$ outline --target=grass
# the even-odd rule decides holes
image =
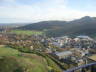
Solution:
[[[3,58],[0,58],[0,72],[48,72],[48,70],[47,65],[48,67],[46,60],[42,57],[35,54],[26,53],[22,53],[17,50],[14,49],[6,46],[4,45],[0,45],[0,56]],[[17,71],[14,71],[15,70]]]
[[[44,53],[36,52],[36,54],[41,56],[45,58],[47,62],[48,66],[48,70],[51,71],[49,70],[54,70],[54,72],[62,72],[62,69],[56,64],[57,63],[53,61],[48,55]]]
[[[48,72],[47,66],[46,63],[42,57],[36,55],[30,54],[24,54],[28,56],[29,57],[23,56],[20,57],[19,55],[19,57],[15,56],[11,56],[5,57],[2,59],[0,59],[0,69],[1,71],[0,72]],[[20,71],[15,71],[13,70],[17,70],[16,69]],[[31,56],[33,57],[35,58],[31,58]]]
[[[42,31],[38,31],[32,30],[33,31],[29,30],[12,30],[11,33],[19,34],[28,35],[42,35],[44,33]]]
[[[20,54],[21,53],[17,50],[11,48],[4,45],[0,45],[0,56],[16,56]]]
[[[1,70],[3,71],[0,71],[1,72],[14,72],[15,69],[20,70],[15,72],[47,72],[50,70],[48,67],[49,64],[49,67],[53,69],[57,72],[61,72],[61,70],[54,61],[53,61],[48,57],[45,58],[36,54],[28,53],[24,53],[20,52],[17,50],[9,47],[5,45],[0,45],[0,57],[1,55],[0,62],[0,66],[1,64],[0,69]],[[26,68],[26,71],[25,70]]]
[[[28,65],[28,61],[30,65],[31,64],[33,68],[30,68],[30,72],[48,72],[47,65],[47,64],[46,60],[42,57],[35,54],[31,54],[25,53],[25,57],[24,55],[22,59],[23,61],[25,59],[24,63],[27,62]],[[24,65],[25,65],[26,64],[24,64]],[[28,66],[27,65],[27,67],[28,67]]]
[[[48,71],[46,67],[46,64],[43,63],[42,65],[43,59],[42,62],[40,60],[34,59],[23,57],[7,56],[9,57],[4,57],[1,59],[0,60],[0,72],[49,72]],[[33,61],[36,60],[35,62]],[[38,58],[40,58],[39,56]],[[20,71],[18,71],[18,70],[19,70]]]

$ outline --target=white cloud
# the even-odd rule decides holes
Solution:
[[[0,0],[0,2],[5,3],[9,3],[16,2],[16,0]]]
[[[36,21],[51,20],[73,20],[71,19],[82,17],[87,15],[92,16],[96,16],[96,13],[94,12],[89,12],[81,11],[70,9],[66,6],[66,5],[68,1],[69,0],[46,0],[41,3],[42,2],[38,2],[34,4],[30,5],[24,5],[20,4],[22,5],[16,3],[15,0],[6,0],[4,1],[8,1],[12,3],[12,2],[16,4],[12,5],[14,4],[6,6],[1,6],[0,9],[0,17],[3,18],[7,18],[11,19],[9,18],[13,19],[12,18],[16,19],[17,22],[17,19],[20,23],[20,19],[22,22],[24,19],[24,23],[25,21],[29,22],[34,21],[34,22]]]

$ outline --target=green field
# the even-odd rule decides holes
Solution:
[[[28,35],[42,35],[44,33],[41,31],[37,31],[25,30],[12,30],[11,33],[19,34]]]
[[[47,64],[46,60],[42,57],[35,54],[31,54],[25,53],[26,54],[22,56],[24,57],[21,57],[23,63],[23,60],[25,64],[27,61],[26,67],[27,67],[30,66],[28,67],[33,66],[30,68],[30,72],[48,72]],[[22,65],[26,65],[24,64],[22,63]]]
[[[23,53],[19,52],[19,51],[12,48],[8,47],[4,45],[0,45],[0,72],[48,72],[47,65],[47,64],[46,60],[42,57],[35,54]]]
[[[4,45],[0,45],[0,56],[16,56],[20,54],[21,53],[17,50],[11,48]]]

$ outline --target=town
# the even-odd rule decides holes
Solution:
[[[53,37],[49,38],[44,35],[33,35],[29,36],[25,35],[19,35],[8,33],[0,33],[0,45],[6,45],[10,46],[14,48],[16,48],[22,51],[22,50],[26,52],[27,51],[36,51],[51,55],[53,58],[62,63],[67,63],[65,64],[70,65],[69,68],[71,68],[77,66],[88,64],[96,61],[96,40],[88,36],[83,35],[77,36],[73,38],[72,38],[68,36],[57,37]]]

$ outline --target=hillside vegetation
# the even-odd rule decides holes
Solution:
[[[38,35],[42,35],[44,33],[42,31],[38,31],[34,30],[30,31],[32,30],[12,30],[11,33],[14,33],[20,35],[20,34],[25,35],[34,35],[32,34]]]
[[[3,45],[1,46],[0,47],[0,72],[48,72],[47,65],[47,64],[46,60],[42,57],[35,54],[22,53],[16,50]]]
[[[96,35],[96,18],[94,17],[85,16],[84,18],[83,16],[83,18],[71,21],[45,21],[31,24],[23,26],[24,27],[20,27],[17,29],[24,30],[37,30],[46,31],[44,32],[48,35],[46,36],[56,36],[71,35],[82,35],[80,34],[84,35],[88,35],[92,36]]]
[[[19,51],[11,48],[4,45],[0,45],[0,56],[17,56],[21,53]]]

